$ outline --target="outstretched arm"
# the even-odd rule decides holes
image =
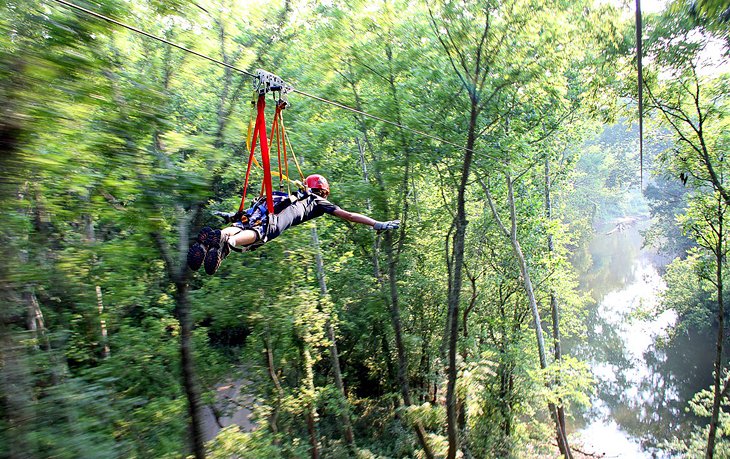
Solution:
[[[386,222],[379,222],[367,216],[338,208],[338,209],[333,212],[334,215],[345,220],[370,226],[377,230],[383,230],[398,229],[400,222],[397,220]]]

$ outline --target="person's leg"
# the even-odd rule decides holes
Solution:
[[[216,237],[215,232],[212,228],[206,226],[200,230],[193,243],[188,250],[187,258],[188,266],[193,270],[198,270],[202,265],[207,254],[210,241]]]
[[[214,274],[218,269],[223,259],[227,257],[233,247],[237,247],[244,248],[253,244],[259,239],[259,235],[255,230],[247,229],[234,225],[221,230],[214,230],[217,237],[213,237],[204,260],[204,265],[206,273],[210,275]]]
[[[256,231],[247,229],[242,229],[235,226],[231,226],[221,230],[222,235],[226,235],[228,244],[235,247],[244,247],[253,244],[258,239],[258,234]]]
[[[253,244],[259,237],[257,232],[253,230],[240,228],[234,225],[221,230],[215,230],[209,227],[204,227],[199,233],[189,250],[187,259],[189,267],[193,270],[198,270],[205,263],[207,272],[211,274],[215,272],[223,259],[230,251],[228,246],[243,247]]]

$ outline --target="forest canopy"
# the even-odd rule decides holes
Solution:
[[[676,0],[641,14],[642,52],[637,53],[636,5],[588,0],[389,1],[87,0],[0,0],[0,251],[0,458],[113,458],[386,458],[595,457],[601,455],[584,427],[603,410],[649,455],[724,457],[730,456],[729,387],[724,293],[727,282],[726,212],[730,199],[724,161],[729,141],[730,6],[719,0]],[[401,222],[385,232],[326,214],[293,228],[254,251],[230,254],[213,276],[187,268],[186,257],[201,228],[227,226],[215,213],[238,211],[248,166],[256,99],[253,76],[259,68],[277,75],[293,88],[282,116],[287,135],[271,129],[277,99],[264,93],[275,188],[288,193],[302,185],[279,177],[320,174],[328,179],[332,204],[380,222]],[[641,358],[649,372],[635,399],[612,389],[639,365],[621,351],[620,325],[671,318]],[[614,324],[600,307],[614,286],[640,276],[631,257],[653,260],[640,285],[656,278],[655,301],[637,301]],[[265,176],[253,165],[245,205],[259,196]],[[610,257],[595,247],[599,238],[614,248]],[[691,370],[671,366],[702,355]],[[273,154],[286,138],[288,160]],[[644,140],[640,159],[639,116]]]

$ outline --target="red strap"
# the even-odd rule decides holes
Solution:
[[[272,215],[274,211],[273,198],[273,190],[270,166],[269,150],[269,146],[267,138],[264,112],[265,106],[265,95],[260,95],[258,100],[257,107],[258,111],[256,125],[259,126],[259,131],[262,160],[262,164],[264,175],[264,183],[268,213]]]
[[[274,208],[273,204],[272,181],[270,169],[269,146],[266,134],[265,109],[265,96],[260,94],[257,104],[257,116],[251,143],[251,146],[240,206],[238,211],[243,211],[246,204],[246,198],[250,175],[258,136],[260,140],[262,159],[262,167],[264,171],[264,180],[262,184],[262,193],[266,193],[266,199],[268,211],[271,214]]]

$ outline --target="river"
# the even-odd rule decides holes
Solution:
[[[592,407],[577,415],[575,427],[586,450],[609,457],[642,458],[669,457],[659,447],[663,441],[687,431],[686,425],[697,421],[684,410],[693,394],[711,383],[712,354],[711,350],[712,337],[690,333],[670,341],[665,338],[677,318],[673,310],[657,315],[644,313],[653,310],[666,286],[660,274],[666,263],[653,249],[643,247],[642,231],[647,223],[640,223],[609,234],[611,227],[599,228],[586,255],[575,265],[582,266],[581,289],[591,295],[594,301],[589,308],[587,319],[587,340],[581,344],[566,342],[568,352],[588,362],[596,381],[596,392],[592,398]],[[672,343],[668,346],[657,345],[657,340]]]

